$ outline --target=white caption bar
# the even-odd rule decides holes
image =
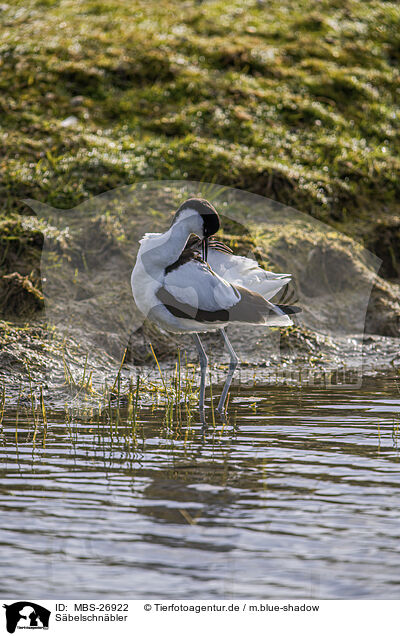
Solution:
[[[46,635],[71,634],[75,636],[93,634],[158,634],[176,636],[201,636],[214,634],[218,630],[229,630],[230,634],[240,634],[245,636],[248,629],[254,634],[291,634],[313,636],[339,636],[358,632],[366,636],[373,636],[397,624],[400,607],[400,601],[383,601],[267,600],[142,600],[138,601],[110,600],[106,601],[94,600],[0,600],[0,634],[14,633],[18,636],[29,636],[30,631],[35,629],[35,636]]]

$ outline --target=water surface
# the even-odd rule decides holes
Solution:
[[[229,408],[230,421],[204,433],[199,425],[169,428],[162,425],[162,411],[141,410],[136,449],[128,445],[123,421],[116,430],[77,418],[67,421],[62,413],[50,413],[45,447],[40,434],[34,449],[32,444],[33,424],[28,415],[18,420],[18,446],[15,442],[15,414],[5,414],[1,467],[0,538],[2,549],[1,596],[8,598],[199,598],[368,598],[391,599],[400,598],[400,468],[398,442],[400,395],[395,377],[364,379],[362,388],[265,387],[235,389]]]

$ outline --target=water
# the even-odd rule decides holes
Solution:
[[[362,388],[259,387],[237,391],[230,403],[230,424],[205,434],[195,425],[185,441],[185,429],[170,431],[160,425],[161,412],[142,411],[137,450],[128,449],[123,435],[110,434],[109,427],[78,421],[69,425],[61,414],[48,414],[49,424],[45,449],[39,435],[35,450],[32,445],[32,424],[27,418],[18,421],[18,453],[15,444],[15,417],[6,416],[1,477],[1,518],[2,570],[0,595],[7,598],[167,598],[355,598],[398,599],[400,595],[400,465],[397,445],[400,416],[400,395],[394,378],[364,379]]]

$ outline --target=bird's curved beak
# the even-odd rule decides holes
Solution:
[[[207,237],[203,239],[202,244],[202,257],[203,261],[207,262],[208,252],[208,239]]]

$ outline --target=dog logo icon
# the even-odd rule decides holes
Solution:
[[[23,629],[48,629],[49,619],[51,612],[45,608],[37,604],[30,601],[20,601],[9,605],[5,604],[3,606],[6,611],[6,623],[7,631],[11,634],[15,633],[16,628]]]

